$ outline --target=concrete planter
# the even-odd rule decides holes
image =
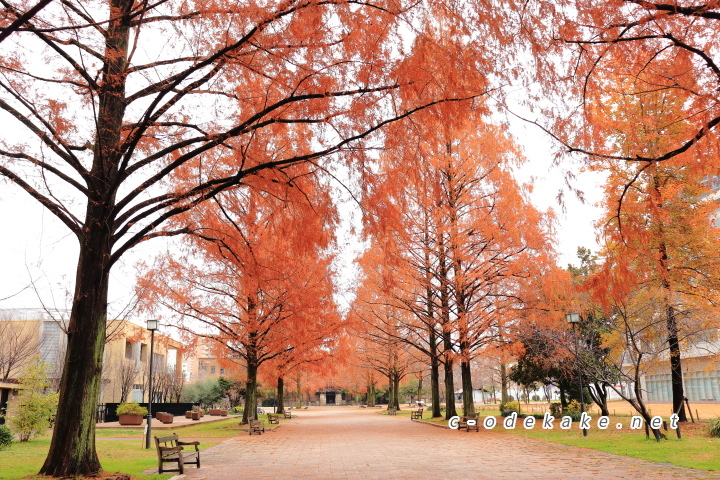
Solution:
[[[120,425],[141,425],[144,417],[142,415],[126,414],[122,414],[118,416]]]

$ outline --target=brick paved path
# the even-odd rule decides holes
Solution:
[[[281,421],[281,428],[259,436],[240,435],[204,451],[202,455],[202,468],[187,467],[185,478],[212,480],[267,479],[290,480],[301,479],[324,480],[383,480],[528,479],[549,478],[578,480],[611,479],[720,479],[719,475],[577,448],[547,443],[536,440],[487,432],[458,432],[413,422],[406,417],[379,415],[372,409],[333,407],[318,408],[299,411],[297,419]]]

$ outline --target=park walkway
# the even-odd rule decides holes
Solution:
[[[262,480],[267,479],[290,480],[301,479],[324,480],[397,480],[526,479],[549,478],[580,480],[611,479],[720,479],[720,475],[582,449],[489,432],[459,432],[414,422],[407,417],[396,417],[376,414],[377,410],[352,407],[313,407],[297,412],[297,419],[282,421],[280,429],[257,436],[240,435],[202,452],[202,468],[188,467],[183,478],[202,480]]]

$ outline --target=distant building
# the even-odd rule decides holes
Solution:
[[[48,365],[49,378],[52,388],[58,388],[64,364],[66,345],[66,330],[69,319],[69,311],[47,311],[40,309],[2,309],[0,313],[0,371],[0,411],[11,411],[12,401],[17,395],[18,383],[25,368],[38,357]],[[148,400],[147,383],[149,376],[150,332],[144,327],[125,320],[110,320],[107,326],[107,343],[105,348],[100,403],[130,401],[144,402]],[[181,360],[183,348],[180,342],[156,332],[153,362],[153,401],[161,401],[172,396],[174,388],[181,386],[182,372]],[[9,355],[21,350],[23,355]]]
[[[205,338],[198,338],[197,343],[194,348],[189,348],[182,366],[182,371],[186,382],[194,382],[210,378],[218,378],[226,374],[226,369],[224,365],[218,357],[214,350],[213,340]]]

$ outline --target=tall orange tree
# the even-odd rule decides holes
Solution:
[[[177,220],[191,227],[197,234],[185,236],[187,253],[179,258],[176,253],[167,255],[142,278],[139,285],[145,292],[148,308],[161,306],[169,310],[169,320],[189,332],[209,338],[225,347],[225,355],[241,359],[247,370],[245,422],[255,417],[258,370],[267,362],[274,362],[276,368],[331,351],[334,340],[340,332],[341,322],[332,297],[331,256],[324,252],[329,248],[334,211],[326,190],[315,187],[309,176],[293,179],[293,187],[266,179],[272,190],[259,192],[256,185],[224,193]]]
[[[468,14],[462,3],[427,0],[421,2],[288,0],[269,4],[246,0],[228,4],[204,0],[148,2],[141,0],[71,0],[62,2],[3,2],[2,21],[8,35],[0,45],[0,108],[6,133],[0,146],[0,175],[46,208],[78,239],[79,255],[59,410],[48,457],[41,470],[45,475],[62,476],[97,472],[100,468],[94,441],[94,420],[99,389],[110,270],[126,252],[144,240],[186,232],[184,227],[170,228],[166,221],[269,169],[287,172],[293,165],[343,157],[355,167],[361,167],[364,156],[359,144],[385,126],[435,102],[481,94],[488,82],[472,85],[464,91],[437,88],[437,77],[496,71],[497,51],[505,31]],[[404,39],[422,35],[420,25],[439,25],[449,42],[458,44],[430,65]],[[453,61],[459,51],[473,52],[471,63]]]
[[[718,229],[712,224],[717,206],[709,195],[713,169],[710,165],[688,167],[687,163],[701,163],[690,151],[664,161],[640,164],[620,164],[605,162],[602,166],[609,174],[605,202],[606,216],[601,226],[606,243],[604,271],[605,277],[613,275],[613,281],[595,283],[598,289],[620,288],[614,295],[626,294],[641,286],[647,289],[654,285],[664,312],[670,363],[673,409],[686,422],[681,359],[681,338],[689,339],[713,326],[717,310],[715,299],[720,286]],[[648,156],[656,155],[687,134],[690,124],[676,119],[689,94],[680,96],[674,93],[661,91],[626,97],[614,97],[613,114],[608,116],[613,122],[613,140],[620,155],[632,150],[644,150]],[[626,128],[629,117],[637,121],[632,128]]]
[[[517,315],[517,311],[528,308],[537,296],[531,278],[552,268],[553,260],[549,237],[550,218],[537,211],[529,202],[521,186],[515,182],[510,170],[522,157],[517,148],[500,127],[484,123],[478,109],[467,109],[462,120],[443,121],[440,111],[429,110],[417,116],[411,128],[395,136],[414,140],[401,142],[381,158],[388,180],[368,202],[382,221],[368,229],[378,237],[377,245],[384,251],[374,255],[385,258],[375,262],[398,271],[386,283],[393,287],[382,289],[394,306],[412,312],[416,319],[414,327],[405,323],[404,332],[412,332],[405,339],[425,354],[441,344],[447,398],[454,398],[453,364],[459,360],[463,387],[465,412],[473,412],[471,360],[483,346],[494,341],[500,326]],[[448,404],[446,415],[454,416],[453,405]],[[422,166],[417,167],[416,159],[422,159]]]

